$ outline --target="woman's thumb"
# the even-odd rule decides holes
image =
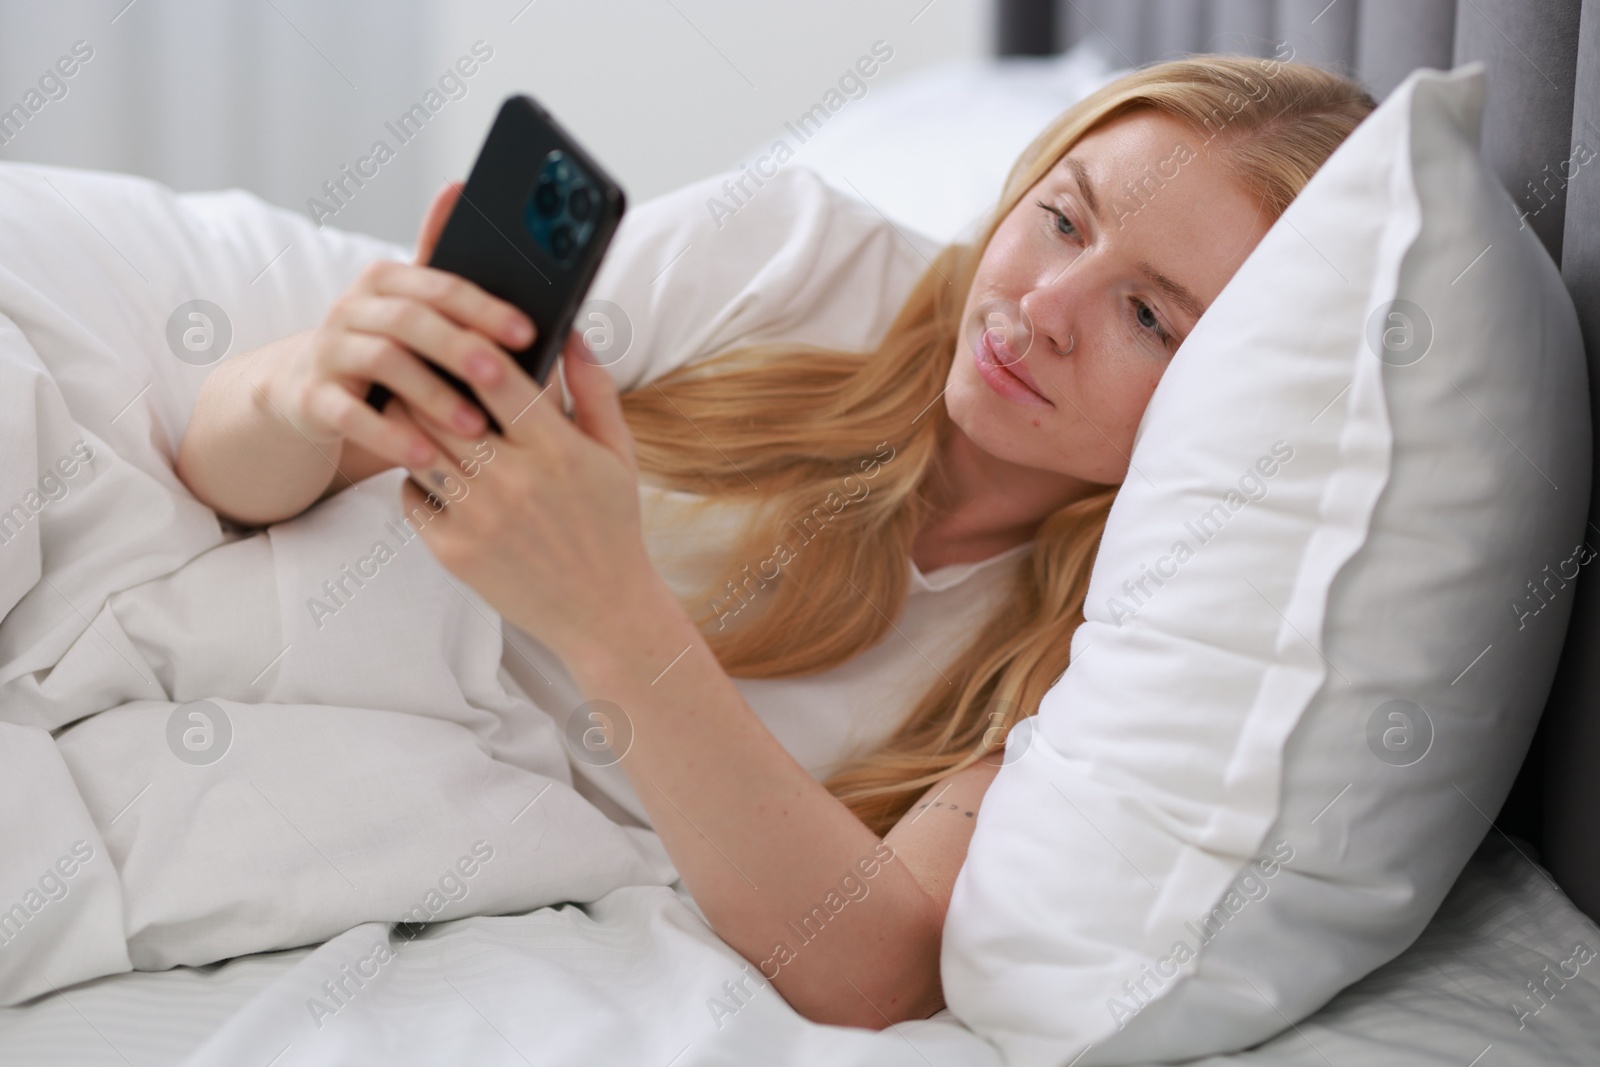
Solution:
[[[563,351],[562,372],[565,383],[573,398],[573,420],[581,431],[615,453],[631,467],[637,465],[633,439],[624,417],[617,389],[609,373],[594,360],[580,334],[573,330]]]
[[[419,265],[425,265],[431,257],[435,246],[463,188],[462,183],[452,181],[445,184],[436,194],[425,216],[419,231],[415,261]]]

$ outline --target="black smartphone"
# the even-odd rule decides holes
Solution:
[[[427,265],[460,275],[525,312],[537,327],[533,343],[511,355],[542,386],[546,383],[625,209],[625,192],[536,101],[520,93],[504,101],[461,193],[437,241]],[[436,363],[432,368],[465,396],[482,406],[468,384]],[[374,384],[365,399],[380,411],[392,394],[385,386]],[[491,429],[502,429],[485,409]]]

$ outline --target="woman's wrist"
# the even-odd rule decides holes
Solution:
[[[197,498],[221,514],[244,525],[263,525],[289,517],[313,503],[332,480],[340,455],[340,442],[314,444],[285,419],[274,396],[276,386],[270,377],[291,346],[305,343],[303,334],[285,338],[231,359],[215,368],[203,386],[179,449],[176,472]]]
[[[588,697],[600,696],[639,675],[647,685],[696,642],[704,641],[690,614],[652,566],[647,576],[629,587],[634,591],[616,603],[603,628],[576,636],[560,654],[581,691]]]

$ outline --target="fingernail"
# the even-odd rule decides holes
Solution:
[[[533,340],[533,329],[530,323],[520,317],[512,320],[508,330],[509,338],[511,343],[521,346],[525,346]]]
[[[408,449],[407,455],[408,459],[408,465],[416,467],[429,463],[434,458],[434,452],[431,446],[422,441],[418,440],[412,442]]]
[[[499,374],[499,365],[494,358],[483,352],[474,352],[467,357],[467,369],[470,376],[479,383],[487,385],[495,382]]]

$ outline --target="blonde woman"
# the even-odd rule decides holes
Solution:
[[[556,660],[571,684],[565,701],[527,688],[558,719],[582,701],[603,702],[631,735],[606,787],[599,769],[575,767],[619,808],[648,819],[711,927],[751,963],[743,993],[768,982],[811,1020],[876,1028],[939,1011],[941,923],[1006,735],[1066,669],[1101,529],[1149,397],[1184,338],[1294,195],[1375,104],[1357,84],[1303,64],[1205,56],[1145,68],[1106,86],[1064,113],[1023,152],[978,239],[906,264],[905,237],[860,205],[816,208],[822,185],[800,171],[752,184],[729,228],[775,226],[792,210],[812,229],[790,257],[785,290],[766,266],[733,288],[726,323],[784,295],[815,302],[744,339],[632,378],[596,364],[575,334],[561,360],[571,416],[509,360],[532,328],[517,311],[461,280],[416,264],[376,263],[332,306],[322,326],[222,364],[207,382],[180,450],[179,475],[217,512],[249,525],[282,520],[349,484],[398,465],[412,473],[403,495],[436,558]],[[645,205],[618,238],[623,270],[657,269],[622,249],[626,232],[695,233],[710,250],[633,284],[641,332],[676,328],[704,350],[711,335],[695,331],[694,294],[733,271],[706,226]],[[665,517],[680,505],[706,518],[673,545],[714,549],[697,572],[663,547]],[[419,354],[468,380],[507,433],[487,436],[483,419],[429,370]],[[423,262],[458,190],[446,188],[425,220],[417,262]],[[472,491],[433,509],[415,483],[437,487],[464,470]],[[781,339],[790,319],[825,337],[865,337],[854,349]],[[381,416],[361,402],[372,381],[398,397]],[[852,309],[883,327],[842,328]],[[664,197],[681,216],[704,206]],[[906,287],[876,280],[898,270]]]

